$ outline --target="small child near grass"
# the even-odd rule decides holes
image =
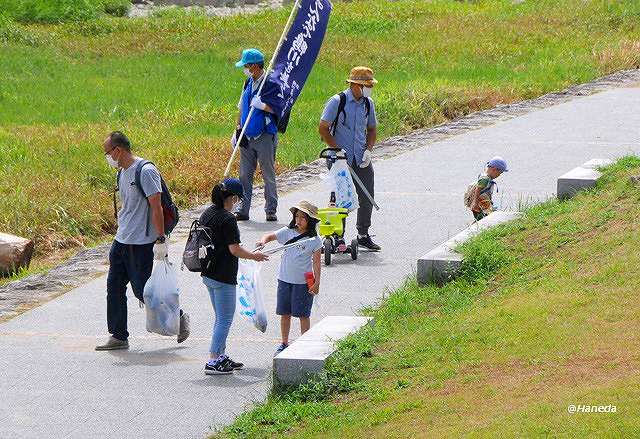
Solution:
[[[322,240],[317,236],[317,226],[319,219],[316,206],[306,201],[302,201],[290,209],[294,217],[289,226],[280,229],[274,233],[264,235],[257,245],[262,247],[269,242],[277,240],[280,244],[287,245],[298,241],[302,244],[284,249],[281,261],[278,282],[276,314],[281,315],[281,345],[277,348],[276,355],[288,347],[289,343],[289,336],[292,316],[300,319],[301,334],[304,334],[310,327],[310,315],[314,297],[319,291],[320,281]],[[307,275],[311,280],[307,284]],[[314,238],[309,241],[302,241],[310,238]]]
[[[507,162],[501,157],[495,155],[487,164],[485,174],[480,175],[477,182],[469,187],[465,196],[465,204],[470,208],[475,219],[480,220],[490,214],[493,210],[492,196],[493,188],[496,184],[494,180],[500,176],[503,172],[507,172]]]

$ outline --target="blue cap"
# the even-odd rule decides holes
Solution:
[[[225,178],[222,183],[223,188],[222,188],[224,192],[227,192],[236,195],[241,198],[242,198],[244,194],[243,187],[239,179],[233,178]]]
[[[501,171],[502,172],[508,172],[506,159],[505,161],[501,156],[494,156],[486,165],[497,169]]]
[[[257,49],[252,48],[243,50],[241,60],[234,65],[239,68],[243,67],[247,64],[264,63],[264,55]]]

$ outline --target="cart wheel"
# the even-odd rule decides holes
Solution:
[[[358,243],[357,239],[353,239],[351,242],[351,256],[353,261],[357,260],[358,254]]]
[[[331,239],[327,237],[324,241],[323,245],[324,255],[324,259],[325,265],[329,266],[331,263],[331,257],[333,250],[333,243]]]

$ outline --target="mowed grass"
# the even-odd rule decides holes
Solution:
[[[606,176],[596,189],[567,202],[554,201],[529,209],[523,219],[484,233],[461,249],[466,254],[461,277],[442,287],[420,287],[410,282],[384,299],[379,307],[364,312],[376,318],[376,324],[345,341],[321,378],[305,386],[273,393],[266,403],[243,415],[216,437],[378,438],[421,437],[636,437],[640,427],[640,348],[638,290],[640,279],[640,187],[629,184],[628,176],[640,174],[640,158],[627,158],[607,170]],[[616,413],[567,413],[570,404],[616,406]]]
[[[136,153],[157,163],[181,207],[207,202],[212,184],[220,178],[230,153],[229,139],[234,123],[243,74],[233,66],[243,48],[256,46],[270,56],[289,13],[288,9],[220,19],[168,10],[146,20],[106,17],[54,25],[23,25],[6,16],[0,17],[0,186],[0,230],[35,239],[39,257],[105,239],[115,229],[110,197],[115,172],[107,167],[100,146],[107,133],[116,128],[130,135]],[[325,101],[345,87],[344,80],[353,64],[371,65],[380,81],[374,92],[379,117],[381,138],[436,124],[500,103],[530,98],[640,63],[640,5],[633,1],[528,1],[515,5],[510,1],[368,1],[336,3],[322,52],[295,109],[288,132],[281,137],[277,155],[279,172],[315,158],[321,146],[316,127]]]

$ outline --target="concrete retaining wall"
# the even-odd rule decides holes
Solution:
[[[576,168],[575,168],[561,176],[557,180],[557,197],[560,199],[567,199],[572,197],[578,192],[595,186],[596,182],[603,175],[596,169],[611,164],[613,161],[606,159],[593,159]]]
[[[463,256],[455,251],[458,246],[484,230],[520,217],[522,212],[516,212],[496,211],[479,221],[473,224],[447,241],[432,250],[417,260],[417,279],[419,284],[427,284],[433,282],[441,284],[453,278],[459,270],[462,264]]]
[[[274,381],[278,384],[294,385],[302,383],[312,375],[320,373],[324,368],[325,362],[335,350],[335,342],[355,332],[364,326],[373,322],[372,317],[350,316],[328,316],[323,319],[295,341],[286,349],[273,358]]]

